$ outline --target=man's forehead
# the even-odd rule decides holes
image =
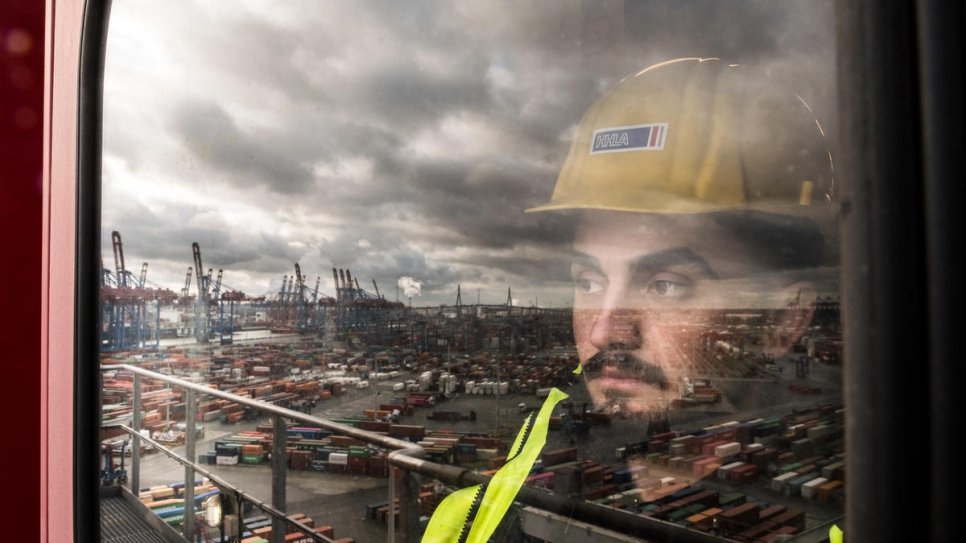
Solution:
[[[592,253],[593,248],[601,246],[626,247],[629,251],[638,248],[645,252],[650,252],[654,249],[662,250],[671,247],[692,248],[696,253],[701,246],[711,247],[715,244],[733,244],[737,241],[732,234],[705,215],[665,215],[600,211],[583,213],[578,217],[575,230],[574,247],[583,252]]]
[[[731,231],[707,214],[667,215],[597,211],[582,213],[577,219],[573,249],[575,258],[632,265],[649,259],[674,261],[679,260],[684,263],[701,262],[715,275],[731,275],[737,273],[746,273],[757,266],[753,256],[754,252]]]

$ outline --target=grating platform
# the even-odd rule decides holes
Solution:
[[[143,520],[139,513],[121,497],[101,497],[100,504],[101,540],[104,543],[166,543],[165,539]]]

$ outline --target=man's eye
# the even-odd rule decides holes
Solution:
[[[686,285],[675,281],[667,280],[656,280],[651,283],[650,290],[657,295],[665,297],[674,297],[682,295],[685,291]]]
[[[603,291],[604,287],[602,283],[597,279],[585,277],[578,277],[575,282],[577,288],[584,294],[594,294]]]

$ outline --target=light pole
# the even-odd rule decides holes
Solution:
[[[500,358],[499,354],[497,358],[496,369],[497,382],[496,387],[496,425],[497,437],[501,436],[500,429],[500,391],[501,385]]]

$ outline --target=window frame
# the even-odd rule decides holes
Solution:
[[[956,157],[964,123],[962,69],[964,10],[962,3],[921,0],[914,5],[891,5],[867,0],[837,4],[840,131],[839,178],[846,181],[842,222],[847,421],[846,533],[849,541],[949,541],[954,537],[963,450],[954,441],[961,370],[955,362],[956,311],[963,301],[962,283],[956,276],[963,251],[954,233],[962,230],[962,161]],[[47,0],[44,134],[41,391],[40,541],[99,540],[96,430],[98,422],[96,315],[100,152],[100,100],[109,0]],[[908,508],[895,490],[911,479],[904,466],[913,463],[928,474],[914,479],[923,499]],[[917,300],[897,297],[911,285],[928,285]],[[896,424],[918,424],[914,439],[895,431]],[[905,371],[911,360],[928,369],[916,377]]]

